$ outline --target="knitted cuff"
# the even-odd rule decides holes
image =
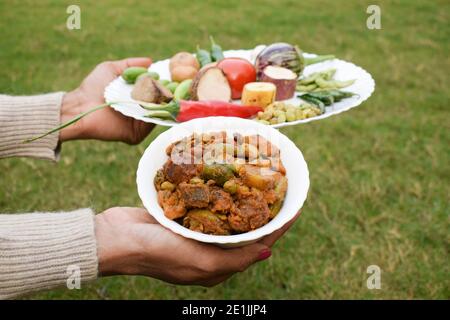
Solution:
[[[59,153],[59,133],[56,132],[36,141],[28,143],[23,143],[24,140],[40,135],[59,125],[60,123],[60,110],[64,92],[32,96],[12,96],[0,95],[0,158],[17,156],[34,157],[56,161]]]
[[[96,279],[98,271],[98,264],[96,242],[94,227],[94,215],[92,209],[81,209],[72,212],[54,213],[0,214],[0,299],[12,298],[29,292],[53,288],[59,286],[77,287],[81,283]]]

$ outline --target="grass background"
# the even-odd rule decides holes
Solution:
[[[360,107],[347,113],[318,122],[282,129],[301,149],[310,168],[311,188],[302,216],[290,232],[276,244],[272,258],[214,288],[176,286],[143,277],[116,277],[102,279],[78,291],[58,290],[32,295],[31,298],[74,299],[127,299],[216,298],[233,299],[412,298],[450,298],[448,260],[449,240],[449,102],[448,91],[449,75],[450,6],[448,1],[299,1],[295,0],[251,1],[230,0],[224,1],[138,1],[126,0],[77,2],[81,7],[82,30],[66,30],[66,7],[74,1],[4,1],[0,1],[0,93],[29,94],[73,89],[98,62],[130,56],[152,56],[154,60],[162,59],[182,50],[193,50],[197,43],[206,45],[211,33],[224,48],[251,48],[258,44],[282,41],[298,44],[304,51],[325,54],[331,53],[362,66],[373,75],[377,86],[374,95]],[[31,159],[6,159],[0,161],[0,211],[66,210],[90,206],[99,212],[113,206],[141,206],[135,187],[135,172],[141,153],[162,128],[158,128],[136,148],[122,144],[85,141],[64,144],[61,161],[57,164]],[[368,290],[366,286],[366,267],[374,263],[382,268],[382,290]],[[366,8],[371,4],[379,4],[382,12],[382,30],[366,29]]]

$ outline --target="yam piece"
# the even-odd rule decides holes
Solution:
[[[221,69],[217,67],[209,67],[211,68],[204,69],[198,72],[196,76],[193,80],[191,87],[191,99],[200,101],[211,100],[230,102],[231,98],[231,89],[227,79],[225,75]]]
[[[253,106],[257,106],[265,108],[269,105],[274,102],[276,94],[276,87],[273,83],[265,82],[253,82],[251,83],[247,83],[244,87],[241,100],[243,105]]]
[[[149,76],[141,77],[137,80],[131,93],[131,97],[135,100],[158,104],[171,101],[173,99],[173,95],[170,90],[169,90],[156,80],[153,79]]]
[[[281,67],[271,66],[267,66],[263,71],[261,77],[261,81],[273,83],[276,87],[276,99],[277,101],[290,99],[294,96],[296,88],[297,80],[297,75],[289,69]]]

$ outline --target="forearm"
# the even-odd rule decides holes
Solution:
[[[53,288],[66,285],[68,277],[68,266],[80,270],[81,282],[91,281],[97,277],[98,267],[97,251],[95,235],[94,216],[91,209],[83,209],[72,212],[56,213],[0,214],[0,299],[12,298],[35,291]]]
[[[59,133],[54,133],[42,139],[29,143],[23,143],[23,141],[30,138],[41,134],[59,125],[61,120],[61,106],[64,94],[63,92],[54,93],[34,96],[19,96],[15,97],[3,95],[0,95],[0,158],[18,156],[33,157],[52,160],[56,160],[58,152],[59,137]]]

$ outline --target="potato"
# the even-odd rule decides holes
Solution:
[[[239,175],[246,186],[250,186],[256,188],[260,190],[265,190],[274,186],[276,177],[280,174],[268,168],[263,167],[261,168],[249,165],[244,165],[239,171]]]
[[[193,79],[196,75],[198,71],[198,70],[191,66],[184,66],[180,65],[172,69],[171,74],[172,81],[181,82],[188,79]]]
[[[196,57],[191,54],[187,52],[180,52],[176,54],[170,59],[169,66],[169,68],[170,72],[177,67],[182,66],[190,66],[194,68],[198,71],[200,69],[200,65]]]

